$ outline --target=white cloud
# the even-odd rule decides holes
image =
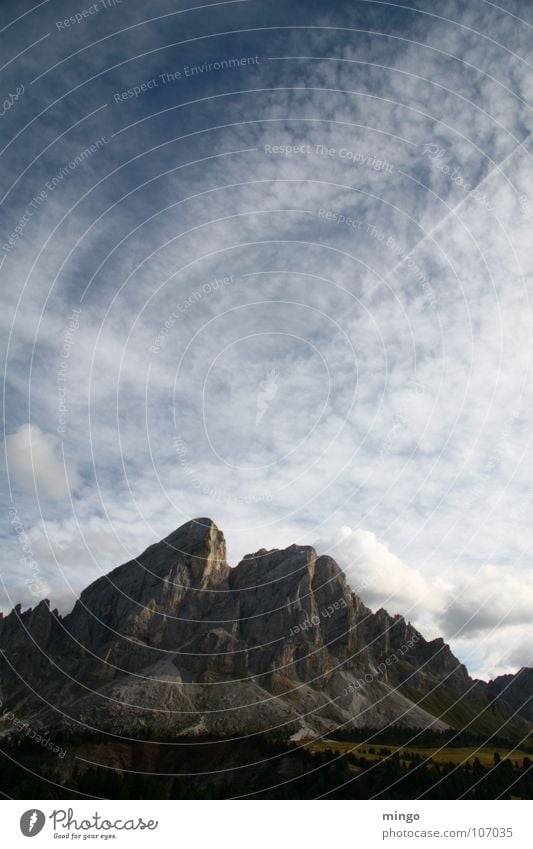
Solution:
[[[393,614],[398,612],[413,620],[421,614],[442,609],[444,586],[441,581],[428,581],[420,572],[403,561],[392,552],[387,545],[379,541],[374,533],[361,529],[353,530],[348,527],[342,527],[339,531],[331,536],[329,540],[323,539],[315,543],[318,553],[331,555],[339,564],[346,574],[352,590],[362,597],[372,608],[383,607]]]
[[[60,454],[59,439],[42,431],[38,426],[31,424],[23,424],[13,433],[8,435],[4,441],[9,472],[17,483],[26,490],[32,492],[36,490],[40,498],[47,497],[58,500],[66,499],[71,489],[75,487],[78,481],[77,474],[64,464]]]
[[[446,608],[439,618],[444,632],[448,635],[481,634],[494,628],[515,625],[527,625],[531,623],[533,608],[533,577],[530,572],[507,565],[498,566],[486,563],[473,576],[467,575],[462,577],[455,586],[453,595]]]
[[[496,626],[492,629],[476,634],[458,638],[453,640],[452,646],[455,653],[475,676],[487,680],[492,679],[500,675],[515,671],[525,666],[531,667],[533,663],[533,626],[521,624],[520,625]]]

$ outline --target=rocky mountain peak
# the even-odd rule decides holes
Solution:
[[[198,518],[190,521],[181,526],[157,544],[163,551],[166,546],[168,556],[182,556],[190,560],[193,583],[204,588],[224,580],[228,575],[227,550],[224,534],[211,518]]]
[[[46,600],[23,613],[19,604],[0,624],[0,685],[16,713],[32,714],[47,727],[83,723],[121,733],[151,729],[155,735],[211,733],[221,735],[281,728],[291,733],[325,733],[337,727],[400,725],[441,728],[482,714],[497,728],[512,717],[511,703],[522,716],[512,718],[516,733],[528,734],[533,683],[531,669],[487,684],[473,681],[442,639],[428,641],[400,615],[391,616],[383,608],[374,614],[351,589],[336,560],[306,545],[291,545],[283,549],[259,549],[231,569],[227,563],[225,537],[211,518],[196,518],[184,524],[128,562],[99,578],[83,591],[71,614],[61,618]],[[62,704],[58,715],[42,704],[43,695],[47,705]]]
[[[177,528],[164,538],[159,544],[165,544],[183,553],[192,553],[199,549],[206,548],[210,548],[214,546],[222,546],[225,554],[226,546],[224,535],[212,519],[203,517],[190,520]]]

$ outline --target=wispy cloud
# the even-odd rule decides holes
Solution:
[[[526,61],[531,25],[494,6],[453,2],[443,15],[370,4],[269,6],[268,25],[254,3],[227,3],[204,10],[171,12],[159,2],[145,14],[125,3],[58,29],[62,7],[42,5],[11,26],[4,90],[25,89],[2,118],[7,146],[0,159],[3,233],[17,235],[2,253],[6,285],[0,323],[9,342],[5,360],[6,430],[4,437],[10,490],[52,593],[65,607],[88,580],[195,515],[212,515],[227,533],[232,561],[251,549],[319,539],[332,548],[337,527],[349,527],[339,542],[339,557],[350,572],[365,571],[369,603],[386,603],[407,615],[414,603],[430,629],[442,626],[464,652],[484,614],[471,616],[478,580],[488,568],[510,577],[503,597],[508,606],[529,565],[533,539],[524,507],[533,470],[530,437],[531,381],[530,238],[533,185],[530,172],[531,68]],[[8,526],[3,549],[4,610],[20,599],[30,601],[11,558],[18,542]],[[82,310],[65,365],[64,346],[73,309]],[[106,142],[71,169],[75,156],[103,137]],[[476,668],[498,667],[495,645]],[[428,145],[436,146],[448,171],[429,160]],[[521,628],[509,618],[486,628]],[[6,21],[21,14],[7,2]],[[187,76],[184,67],[209,68],[214,68]],[[65,176],[50,190],[46,185],[57,173]],[[472,578],[471,592],[456,576]],[[487,205],[473,191],[481,185]]]

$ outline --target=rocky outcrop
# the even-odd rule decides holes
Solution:
[[[261,550],[246,556],[236,568],[228,567],[224,537],[211,519],[198,519],[187,523],[136,558],[97,580],[83,591],[72,612],[63,618],[45,602],[23,613],[19,606],[0,622],[1,682],[4,707],[39,726],[71,731],[78,728],[154,738],[209,734],[222,737],[260,732],[299,737],[362,726],[380,727],[392,723],[415,728],[446,728],[451,722],[428,695],[448,691],[461,701],[477,686],[441,639],[428,642],[401,616],[391,616],[383,609],[374,614],[352,592],[341,569],[331,557],[318,555],[312,547],[294,545],[282,550]],[[4,721],[0,731],[9,733],[9,722]]]

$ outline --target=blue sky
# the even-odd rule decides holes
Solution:
[[[532,11],[526,3],[457,2],[404,4],[369,2],[264,3],[249,1],[209,4],[71,3],[47,1],[39,4],[3,2],[1,187],[4,389],[4,505],[0,606],[32,605],[44,595],[67,611],[85,584],[194,516],[211,516],[226,534],[232,564],[249,551],[306,541],[336,556],[367,603],[407,615],[430,637],[442,634],[472,670],[486,676],[532,663],[531,480],[531,244],[533,185],[531,173]]]

